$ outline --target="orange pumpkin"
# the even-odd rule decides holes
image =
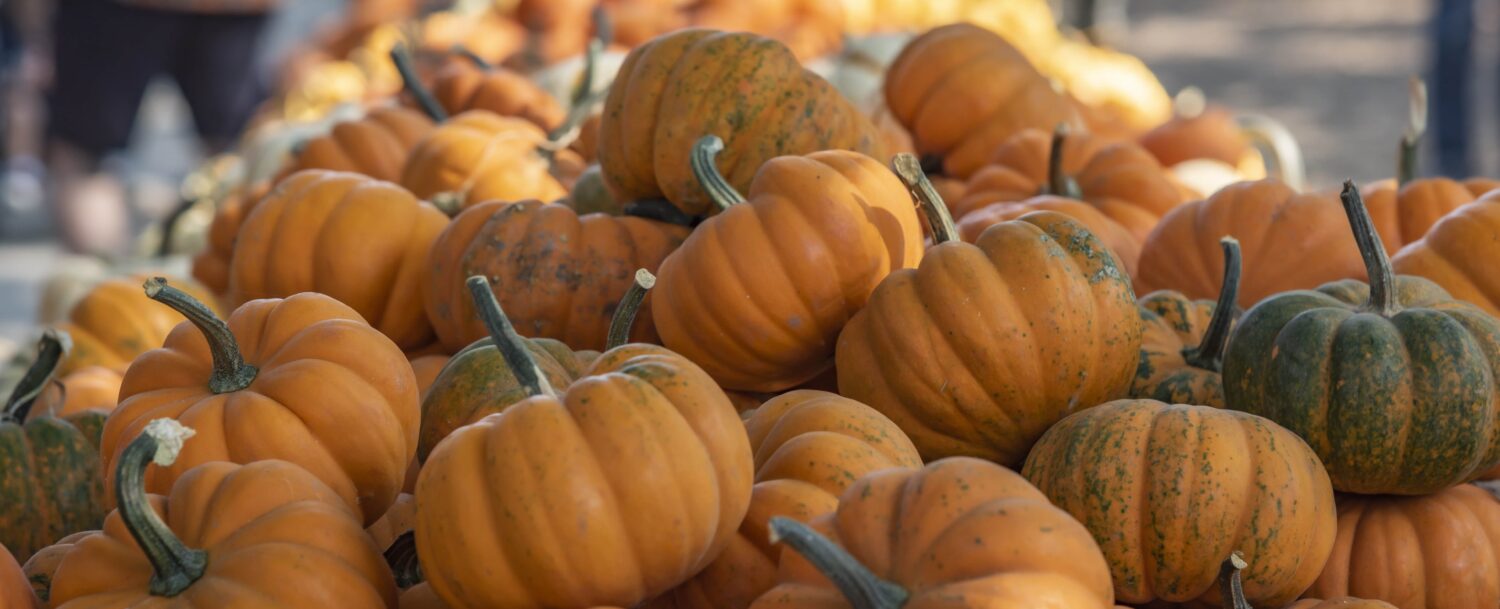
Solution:
[[[363,118],[336,124],[329,133],[308,140],[287,167],[284,174],[313,169],[359,173],[378,180],[393,181],[400,179],[403,166],[416,145],[434,129],[433,121],[418,111],[399,107],[385,107],[372,110]]]
[[[66,320],[56,327],[72,337],[73,348],[59,369],[59,374],[67,375],[89,366],[101,366],[123,370],[139,355],[162,344],[170,331],[183,320],[182,315],[154,303],[143,295],[139,286],[146,277],[139,275],[129,278],[105,280],[88,292],[70,311]],[[199,286],[191,281],[172,279],[173,284],[207,305],[212,310],[217,308],[216,301]]]
[[[1235,553],[1223,563],[1220,569],[1219,582],[1222,605],[1225,609],[1251,609],[1250,604],[1245,600],[1241,578],[1241,573],[1248,565],[1239,554]],[[1384,601],[1357,599],[1350,596],[1327,600],[1313,599],[1302,599],[1285,606],[1283,609],[1397,609]]]
[[[478,63],[478,57],[449,60],[433,77],[432,94],[449,114],[458,114],[471,110],[484,110],[497,115],[522,118],[545,130],[555,129],[562,124],[566,113],[563,107],[547,92],[520,73],[507,69]]]
[[[446,215],[397,186],[354,173],[311,170],[287,176],[246,218],[236,241],[229,286],[229,303],[237,305],[256,299],[285,297],[302,292],[320,292],[347,304],[404,350],[431,343],[435,335],[423,309],[419,285],[431,244],[448,223]]]
[[[880,156],[880,137],[871,122],[822,78],[802,68],[790,51],[779,42],[747,33],[726,33],[704,29],[686,29],[663,35],[633,50],[624,61],[606,99],[599,136],[599,162],[607,184],[620,200],[631,201],[664,196],[689,215],[698,216],[717,212],[712,199],[696,178],[689,159],[696,140],[709,133],[725,142],[725,152],[718,160],[718,169],[734,189],[745,192],[762,163],[777,156],[806,154],[821,150],[851,150]]]
[[[845,608],[916,609],[1008,607],[1046,607],[1058,609],[1110,609],[1114,604],[1109,569],[1094,540],[1077,520],[1050,504],[1044,495],[1020,476],[1000,466],[978,459],[960,457],[938,460],[919,470],[902,468],[877,471],[858,480],[842,494],[836,512],[814,520],[811,528],[786,517],[771,520],[772,539],[791,546],[780,561],[779,584],[755,602],[754,609],[840,609]]]
[[[223,295],[228,291],[230,268],[235,240],[245,217],[270,189],[271,183],[267,181],[258,185],[238,189],[218,205],[208,229],[206,247],[192,259],[191,276],[216,295]]]
[[[392,607],[397,599],[391,573],[370,538],[362,530],[357,515],[344,504],[339,495],[307,471],[284,461],[269,460],[243,465],[221,462],[205,463],[186,472],[164,497],[147,495],[143,478],[149,463],[171,464],[193,431],[169,419],[156,419],[133,440],[116,461],[114,478],[120,481],[119,508],[108,517],[102,530],[79,539],[59,563],[50,589],[51,606],[68,608],[147,606],[182,609],[256,605],[282,607]]]
[[[89,366],[62,377],[44,389],[27,415],[27,420],[41,416],[64,418],[86,411],[95,411],[107,414],[115,408],[123,378],[122,373],[118,370],[101,366]]]
[[[979,170],[1002,143],[1025,128],[1051,129],[1059,123],[1078,124],[1080,120],[1070,102],[1049,83],[1016,48],[991,31],[969,23],[958,23],[935,28],[909,42],[888,68],[884,86],[885,101],[890,110],[911,133],[918,152],[941,158],[945,175],[967,178]]]
[[[748,510],[754,465],[747,438],[728,398],[702,370],[684,358],[659,347],[631,344],[607,351],[567,390],[554,393],[513,331],[483,277],[473,277],[467,282],[474,298],[497,332],[493,339],[531,396],[500,413],[455,431],[429,456],[417,485],[416,545],[433,589],[451,605],[504,608],[612,605],[632,606],[671,589],[701,570],[727,545]],[[549,521],[571,523],[563,527],[548,526]]]
[[[818,376],[832,366],[835,341],[847,321],[863,306],[874,288],[892,271],[913,267],[922,259],[922,232],[909,196],[900,181],[876,161],[859,153],[832,151],[770,159],[757,173],[745,199],[715,173],[713,157],[720,144],[713,135],[700,142],[693,162],[706,188],[725,210],[696,228],[679,249],[662,262],[653,315],[665,346],[693,360],[727,389],[766,392],[785,390]]]
[[[426,582],[422,582],[402,591],[398,604],[399,609],[448,609],[449,607]]]
[[[99,532],[94,530],[76,532],[63,538],[33,554],[21,568],[34,594],[45,604],[50,598],[51,585],[58,566],[79,540]]]
[[[1215,160],[1236,168],[1254,165],[1262,162],[1244,131],[1238,124],[1232,111],[1222,106],[1193,104],[1193,111],[1183,112],[1179,103],[1179,110],[1171,119],[1139,137],[1136,142],[1149,152],[1164,166],[1171,167],[1187,161],[1202,159]],[[1196,101],[1201,101],[1201,93]]]
[[[1203,405],[1222,408],[1226,406],[1221,372],[1224,352],[1238,309],[1235,304],[1238,294],[1241,260],[1238,242],[1226,236],[1221,242],[1225,260],[1223,287],[1216,301],[1194,301],[1175,291],[1157,291],[1142,297],[1139,302],[1144,329],[1139,366],[1130,390],[1130,397],[1159,400],[1167,403]]]
[[[1451,609],[1495,606],[1500,603],[1500,503],[1489,492],[1472,485],[1458,485],[1425,497],[1341,495],[1338,499],[1338,525],[1333,554],[1306,595],[1325,598],[1347,595],[1386,601],[1398,607],[1421,607],[1425,609]]]
[[[39,609],[43,606],[35,594],[20,566],[11,554],[4,546],[0,544],[0,609]]]
[[[1394,605],[1378,600],[1369,600],[1350,597],[1343,597],[1328,600],[1312,599],[1299,600],[1289,605],[1284,609],[1397,609]]]
[[[690,16],[696,26],[716,29],[749,31],[777,40],[785,44],[799,60],[806,61],[821,57],[842,47],[844,34],[842,5],[836,0],[766,0],[750,4],[737,0],[711,0],[697,3]]]
[[[800,390],[784,394],[743,415],[757,469],[748,514],[726,550],[697,576],[646,606],[650,609],[745,609],[776,583],[776,569],[782,549],[769,543],[769,523],[772,517],[787,517],[803,522],[835,511],[840,496],[855,480],[872,472],[890,468],[921,468],[922,462],[911,442],[893,422],[863,404],[824,391]]]
[[[365,531],[374,542],[375,547],[383,551],[390,546],[403,534],[413,529],[415,521],[417,508],[414,496],[408,493],[401,493],[397,498],[380,518],[368,526]]]
[[[550,201],[567,195],[566,185],[551,173],[556,159],[562,158],[581,169],[582,164],[571,151],[564,149],[549,152],[548,148],[555,145],[546,132],[524,119],[497,115],[483,110],[471,110],[451,118],[440,125],[414,149],[402,173],[401,184],[420,198],[431,201],[440,208],[451,212],[491,200],[515,201],[529,199]]]
[[[1045,211],[1060,213],[1077,221],[1098,238],[1119,260],[1128,276],[1136,276],[1142,246],[1141,241],[1127,229],[1088,203],[1074,199],[1049,195],[1040,195],[1016,202],[990,204],[979,208],[962,217],[956,225],[960,238],[965,242],[974,243],[985,230],[994,225],[1018,219],[1030,213]]]
[[[1438,284],[1456,299],[1473,303],[1491,315],[1500,316],[1500,282],[1495,275],[1491,260],[1492,244],[1500,242],[1500,193],[1492,193],[1459,208],[1435,224],[1424,237],[1408,245],[1392,258],[1393,269],[1397,274],[1422,276]]]
[[[365,323],[356,311],[329,297],[315,293],[252,301],[235,310],[226,324],[193,299],[157,278],[146,282],[147,295],[190,318],[171,332],[162,348],[141,355],[126,372],[119,404],[105,426],[101,448],[109,488],[115,488],[114,467],[127,445],[152,418],[173,417],[200,430],[173,467],[155,467],[146,473],[146,490],[163,492],[195,465],[212,461],[249,462],[280,458],[306,468],[324,482],[368,523],[381,516],[395,499],[415,450],[419,414],[416,382],[404,355],[390,340]]]
[[[619,298],[631,283],[634,272],[641,267],[654,272],[668,254],[677,248],[689,231],[684,227],[635,217],[592,214],[580,216],[565,205],[529,201],[513,204],[496,201],[480,204],[464,211],[433,241],[422,290],[426,312],[444,346],[454,352],[488,334],[465,293],[464,278],[482,274],[495,280],[495,290],[522,336],[558,339],[573,349],[602,349],[609,324]],[[649,315],[643,315],[643,323],[636,325],[631,336],[642,342],[655,342],[656,329]]]
[[[957,241],[942,205],[909,156],[907,164],[897,166],[904,180],[916,186],[935,232],[937,244],[928,250],[918,268],[893,272],[876,288],[865,307],[850,320],[839,337],[836,351],[839,393],[875,407],[905,429],[926,460],[955,455],[978,456],[1006,464],[1020,464],[1031,445],[1048,427],[1068,414],[1122,396],[1130,386],[1139,355],[1142,327],[1129,281],[1115,255],[1078,222],[1055,212],[1038,212],[988,228],[973,245]]]
[[[1192,299],[1214,299],[1221,290],[1224,258],[1218,241],[1226,235],[1238,239],[1245,260],[1255,262],[1242,273],[1237,305],[1246,308],[1273,294],[1296,289],[1311,289],[1328,282],[1348,278],[1365,279],[1365,268],[1337,197],[1328,193],[1298,194],[1280,181],[1270,179],[1229,185],[1207,199],[1183,205],[1166,215],[1147,239],[1142,251],[1136,283],[1137,291],[1175,290]]]

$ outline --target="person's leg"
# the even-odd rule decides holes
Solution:
[[[1438,0],[1431,24],[1431,35],[1433,58],[1433,72],[1430,80],[1432,97],[1431,123],[1438,173],[1457,177],[1470,176],[1473,170],[1469,148],[1470,133],[1472,129],[1468,83],[1473,62],[1472,45],[1474,26],[1474,0]]]
[[[129,240],[129,215],[124,188],[118,178],[101,171],[100,162],[105,155],[125,149],[146,85],[161,70],[167,53],[171,26],[161,18],[170,14],[133,9],[109,0],[67,0],[57,4],[54,27],[55,77],[48,99],[49,112],[47,156],[54,210],[64,242],[73,250],[100,253],[120,252]]]
[[[269,15],[220,15],[207,14],[188,16],[192,24],[180,43],[172,72],[191,109],[196,127],[209,153],[217,153],[231,146],[254,112],[263,95],[260,77],[254,70],[255,59]]]

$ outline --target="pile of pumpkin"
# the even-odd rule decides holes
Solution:
[[[272,181],[242,184],[221,204],[190,280],[144,276],[101,283],[49,330],[0,418],[0,607],[252,606],[433,608],[748,607],[1047,607],[1085,609],[1136,606],[1468,608],[1500,606],[1500,502],[1472,482],[1500,463],[1500,281],[1480,255],[1500,231],[1500,197],[1489,180],[1414,179],[1424,99],[1417,94],[1398,179],[1334,193],[1294,189],[1278,179],[1238,182],[1201,197],[1170,168],[1186,161],[1242,166],[1257,154],[1224,111],[1177,117],[1134,137],[1092,132],[1078,106],[994,32],[963,24],[937,27],[908,43],[885,72],[881,127],[772,38],[699,29],[668,32],[633,49],[607,89],[583,77],[569,109],[504,67],[423,78],[395,48],[411,103],[380,106],[305,142]]]

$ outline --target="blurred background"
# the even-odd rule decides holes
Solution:
[[[1450,28],[1439,35],[1434,23],[1439,2],[1410,0],[1259,0],[1252,2],[1185,0],[1133,0],[1127,3],[1104,2],[1093,19],[1103,43],[1139,56],[1171,94],[1190,86],[1201,88],[1208,101],[1279,119],[1298,137],[1305,158],[1309,187],[1326,188],[1349,176],[1363,182],[1392,175],[1396,163],[1397,143],[1407,122],[1407,81],[1413,75],[1433,75],[1434,35],[1470,61],[1453,63],[1448,74],[1460,74],[1471,108],[1455,119],[1452,90],[1432,89],[1433,123],[1446,122],[1468,157],[1442,159],[1444,172],[1496,175],[1496,93],[1500,88],[1495,32],[1500,2],[1446,2],[1464,9],[1450,14]],[[35,89],[47,77],[25,59],[5,72],[5,179],[0,199],[0,339],[26,341],[36,322],[43,281],[78,259],[65,257],[54,217],[49,211],[41,138],[45,109]],[[172,81],[162,78],[148,88],[125,151],[102,159],[103,168],[122,179],[130,206],[129,222],[136,233],[171,213],[181,199],[179,185],[205,158],[187,104]],[[242,78],[270,86],[291,50],[346,9],[342,0],[287,0],[270,17],[256,56],[244,58]],[[1422,173],[1440,171],[1431,135],[1424,141]],[[1054,2],[1054,10],[1066,21],[1086,24],[1088,17],[1066,3]],[[1455,28],[1473,32],[1471,48],[1454,48]]]

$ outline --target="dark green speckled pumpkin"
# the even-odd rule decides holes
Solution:
[[[1216,301],[1194,300],[1177,291],[1159,290],[1142,297],[1138,303],[1144,329],[1139,364],[1129,393],[1130,397],[1159,400],[1163,402],[1223,407],[1225,403],[1221,372],[1223,352],[1239,309],[1235,306],[1241,273],[1240,243],[1231,236],[1221,239],[1225,263],[1223,285]]]
[[[97,447],[105,416],[96,412],[80,413],[75,422],[43,415],[26,422],[26,415],[43,388],[50,382],[67,350],[68,340],[65,334],[49,331],[43,336],[37,358],[0,411],[0,544],[11,550],[19,561],[24,561],[33,553],[73,532],[98,528],[106,512],[101,465]]]
[[[1379,236],[1354,186],[1346,181],[1342,198],[1372,282],[1339,281],[1311,290],[1292,291],[1267,298],[1246,313],[1233,334],[1223,368],[1228,407],[1268,417],[1305,438],[1326,465],[1336,490],[1367,494],[1426,494],[1473,479],[1500,461],[1500,421],[1496,394],[1500,365],[1500,322],[1467,303],[1453,300],[1442,288],[1424,278],[1394,275]]]

